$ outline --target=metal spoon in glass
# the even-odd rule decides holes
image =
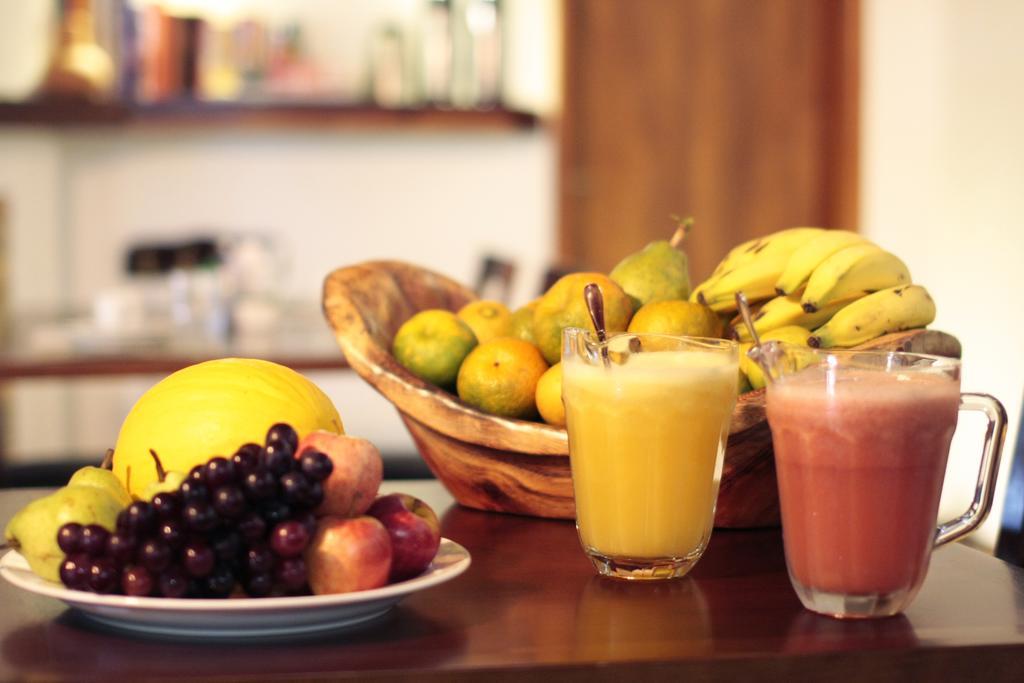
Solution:
[[[599,287],[596,283],[588,283],[584,290],[584,296],[589,315],[596,332],[599,341],[602,345],[600,353],[605,367],[610,367],[610,362],[607,346],[605,344],[607,341],[607,333],[605,323],[603,295]]]

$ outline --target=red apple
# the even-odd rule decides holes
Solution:
[[[387,583],[392,561],[392,550],[389,536],[383,525],[375,517],[361,516],[352,518],[326,517],[320,519],[314,537],[304,552],[309,584],[314,594],[344,593],[381,587]]]
[[[408,579],[423,573],[436,555],[440,542],[440,525],[437,515],[425,502],[408,494],[394,493],[377,498],[366,513],[379,520],[383,525],[389,534],[393,552],[393,558],[389,580],[393,582]]]
[[[326,454],[333,462],[333,471],[323,483],[324,500],[315,511],[317,516],[327,516],[352,517],[364,514],[375,498],[382,480],[383,466],[379,451],[370,441],[324,431],[314,431],[305,436],[300,442],[296,450],[296,458],[300,458],[304,451],[314,449]]]

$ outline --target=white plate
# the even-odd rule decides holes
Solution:
[[[41,595],[61,600],[92,620],[111,627],[146,634],[195,638],[239,638],[307,634],[369,624],[385,614],[406,595],[449,581],[465,571],[470,566],[470,555],[463,546],[443,538],[438,553],[425,573],[415,578],[375,589],[341,594],[253,599],[181,599],[103,595],[68,589],[61,585],[41,579],[30,570],[25,559],[17,551],[10,551],[0,559],[0,576],[19,588]]]

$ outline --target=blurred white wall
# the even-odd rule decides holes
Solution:
[[[390,258],[428,265],[471,284],[485,249],[508,255],[521,265],[518,282],[521,299],[529,298],[538,285],[554,244],[554,159],[550,136],[542,130],[519,132],[446,134],[344,134],[324,132],[285,132],[164,134],[152,133],[79,133],[66,140],[70,289],[74,302],[86,306],[97,291],[116,284],[126,242],[207,227],[272,234],[288,262],[280,289],[285,298],[319,300],[322,278],[333,268],[365,259]]]
[[[62,195],[64,178],[63,156],[58,138],[45,132],[0,130],[0,200],[5,206],[5,222],[2,240],[8,271],[7,282],[3,283],[8,309],[50,307],[59,297],[66,281],[55,257],[61,247],[58,227],[62,219],[62,207],[58,199]]]
[[[11,306],[18,312],[50,307],[62,299],[86,310],[96,294],[119,283],[125,244],[205,227],[267,233],[275,239],[288,265],[282,274],[281,293],[289,299],[318,303],[323,278],[334,268],[370,259],[398,259],[420,264],[472,284],[485,251],[505,255],[519,264],[515,297],[521,303],[534,295],[554,254],[555,143],[544,128],[520,132],[419,134],[399,133],[351,134],[324,132],[226,133],[216,130],[175,134],[97,130],[67,134],[7,133],[0,141],[0,193],[10,204]],[[10,451],[36,458],[71,452],[100,453],[113,441],[121,420],[139,394],[158,378],[77,381],[68,389],[55,382],[26,381],[15,384],[7,437]],[[383,450],[413,451],[411,442],[391,406],[354,376],[317,372],[314,377],[336,402],[350,432],[373,439]]]
[[[915,281],[926,284],[937,302],[938,316],[933,327],[954,333],[963,343],[963,391],[992,393],[1005,404],[1012,420],[1000,481],[1006,485],[1024,389],[1024,320],[1017,294],[1024,289],[1024,239],[1020,224],[1024,215],[1024,29],[1024,3],[1014,0],[967,1],[963,0],[867,0],[863,3],[861,217],[862,231],[906,260]],[[941,513],[946,520],[965,511],[973,491],[984,422],[965,418],[955,438]],[[1005,488],[997,490],[998,507],[970,541],[988,549],[995,546]]]

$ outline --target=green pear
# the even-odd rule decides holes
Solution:
[[[140,500],[147,501],[151,501],[157,494],[167,492],[176,492],[187,476],[180,472],[172,472],[166,474],[164,479],[153,482],[147,485],[142,494]]]
[[[83,525],[97,524],[113,532],[116,524],[116,519],[123,506],[102,487],[86,485],[66,486],[47,496],[34,500],[18,512],[7,525],[4,533],[6,542],[24,556],[33,572],[44,579],[59,583],[59,568],[64,556],[57,543],[57,532],[65,523],[76,522]]]
[[[561,357],[563,330],[568,327],[576,327],[594,330],[584,296],[585,287],[591,283],[597,284],[603,296],[606,328],[609,334],[625,331],[634,312],[631,301],[619,285],[602,273],[584,272],[565,275],[553,284],[534,307],[533,332],[536,344],[549,364],[558,363]]]
[[[677,225],[671,239],[651,242],[645,248],[622,259],[610,272],[610,278],[623,289],[630,298],[635,311],[648,303],[669,300],[687,300],[691,292],[687,258],[680,246],[694,223],[693,218],[677,219]]]
[[[68,481],[68,486],[93,486],[106,491],[124,507],[133,502],[130,495],[120,481],[111,470],[93,466],[86,466],[76,471]]]
[[[636,309],[651,302],[667,300],[685,300],[689,297],[691,289],[686,255],[667,240],[660,240],[649,243],[645,248],[622,259],[610,273],[610,277],[629,295]]]
[[[150,501],[159,493],[177,491],[180,486],[184,481],[186,477],[184,473],[176,471],[167,472],[163,467],[162,462],[157,454],[153,449],[149,449],[157,471],[157,480],[147,485],[142,494],[141,500]]]

